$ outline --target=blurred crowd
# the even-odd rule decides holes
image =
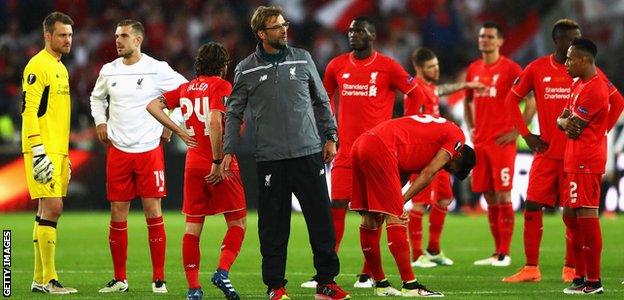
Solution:
[[[116,58],[114,34],[116,23],[127,18],[140,20],[145,26],[147,35],[142,51],[156,58],[167,61],[174,69],[189,79],[194,76],[192,67],[196,49],[204,42],[217,41],[224,44],[229,50],[233,60],[230,70],[234,69],[236,63],[253,51],[257,44],[249,27],[250,13],[259,5],[281,5],[285,10],[286,17],[292,24],[289,30],[289,44],[310,50],[321,75],[330,59],[338,54],[348,50],[346,28],[354,13],[371,16],[377,23],[377,49],[395,58],[410,72],[414,72],[409,62],[411,51],[423,45],[436,51],[441,63],[442,81],[456,81],[468,63],[479,56],[476,44],[476,31],[485,20],[499,21],[507,33],[503,53],[512,56],[523,66],[531,60],[550,51],[550,28],[556,19],[566,17],[576,19],[583,27],[584,35],[596,40],[601,50],[599,63],[620,89],[624,88],[623,76],[617,72],[621,65],[614,63],[624,58],[622,41],[624,1],[556,0],[533,1],[473,0],[275,0],[271,1],[243,0],[232,1],[222,0],[199,1],[135,0],[0,0],[0,18],[5,25],[0,27],[0,152],[19,152],[19,134],[21,106],[21,78],[23,69],[28,60],[43,47],[41,21],[51,11],[58,10],[69,14],[74,20],[74,39],[71,54],[63,59],[70,72],[72,100],[72,146],[90,149],[97,147],[90,110],[89,96],[102,65]],[[615,5],[613,9],[604,6]]]

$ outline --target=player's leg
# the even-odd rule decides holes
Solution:
[[[417,281],[410,264],[409,253],[409,245],[407,239],[407,227],[404,220],[392,215],[386,215],[386,226],[387,232],[388,246],[398,268],[402,282],[401,296],[406,297],[424,296],[431,297],[439,297],[443,296],[442,293],[431,291]]]
[[[378,296],[389,296],[400,295],[399,291],[391,287],[385,275],[381,261],[381,252],[380,248],[381,236],[381,226],[383,223],[383,215],[379,213],[365,211],[361,211],[360,236],[360,244],[365,259],[370,269],[372,277],[375,283],[374,294]]]
[[[46,283],[45,290],[50,293],[59,294],[66,294],[70,292],[62,288],[57,288],[58,276],[56,271],[55,260],[57,233],[56,227],[63,209],[63,205],[62,198],[39,198],[39,206],[41,209],[41,217],[37,226],[37,240],[39,244],[39,252],[41,258],[42,276],[43,282]]]
[[[332,217],[336,239],[336,252],[338,252],[344,234],[345,218],[351,196],[351,191],[352,171],[350,165],[348,166],[336,165],[338,160],[345,160],[338,157],[336,157],[331,174],[331,185]]]
[[[152,290],[156,293],[167,293],[164,269],[166,246],[166,236],[163,215],[162,217],[161,202],[161,198],[141,198],[143,208],[147,224],[150,253],[153,271],[152,274]]]
[[[200,238],[205,217],[203,216],[186,216],[185,232],[182,241],[182,255],[185,275],[186,277],[189,289],[187,296],[188,299],[201,299],[203,293],[201,290],[201,285],[199,279],[199,274],[201,258],[200,242]]]
[[[211,282],[221,290],[225,294],[226,299],[235,300],[240,298],[236,290],[231,283],[229,276],[229,272],[231,267],[239,253],[242,245],[246,228],[246,212],[244,209],[236,211],[223,213],[228,227],[221,245],[221,251],[218,266],[212,277]]]
[[[128,242],[127,225],[127,217],[130,206],[130,202],[136,195],[136,189],[133,180],[133,165],[134,167],[133,155],[119,150],[111,145],[107,150],[106,172],[107,182],[106,186],[107,192],[107,197],[111,206],[111,215],[108,238],[110,251],[112,259],[114,271],[114,277],[99,292],[103,293],[118,292],[124,292],[128,291],[127,275],[126,268]]]
[[[452,201],[452,199],[442,199],[435,202],[431,207],[429,221],[429,240],[426,253],[429,260],[441,266],[450,266],[454,264],[453,260],[447,257],[441,249],[440,242],[446,216],[448,212],[448,207]]]
[[[578,197],[578,184],[574,174],[566,173],[565,183],[566,191],[562,199],[563,215],[563,220],[567,230],[570,234],[570,238],[572,242],[575,259],[575,276],[570,286],[564,289],[563,292],[567,294],[581,294],[585,285],[585,281],[587,273],[585,258],[585,242],[582,236],[575,207],[579,204]]]
[[[38,239],[37,234],[37,230],[41,216],[41,211],[42,207],[38,205],[38,211],[37,211],[33,228],[33,233],[32,238],[33,236],[34,256],[34,264],[33,281],[31,284],[31,292],[45,292],[44,287],[45,285],[43,281],[43,270]]]
[[[486,147],[479,145],[475,145],[474,149],[475,151],[477,163],[473,169],[471,181],[471,187],[473,192],[482,192],[488,206],[488,212],[487,210],[489,227],[494,241],[495,249],[494,253],[489,257],[475,261],[474,260],[474,265],[491,265],[493,261],[497,258],[500,245],[498,226],[498,221],[499,211],[495,196],[491,163],[487,154]]]
[[[574,251],[574,242],[572,238],[573,234],[568,227],[564,223],[565,229],[565,256],[564,265],[562,269],[562,281],[565,283],[571,283],[574,279],[576,271],[575,270],[576,263]],[[557,175],[558,197],[558,201],[557,205],[563,207],[564,199],[569,196],[569,189],[566,182],[566,175],[563,169],[563,161],[559,160],[557,168],[558,172]],[[564,214],[563,218],[566,218]]]
[[[492,170],[496,202],[498,205],[498,229],[499,239],[498,260],[492,263],[493,266],[509,266],[511,262],[510,254],[510,250],[515,220],[515,215],[511,199],[511,192],[513,179],[516,151],[515,143],[501,146],[497,145],[490,148],[489,156],[492,163]]]
[[[422,221],[426,208],[426,204],[418,201],[417,194],[412,200],[412,208],[409,213],[408,220],[408,235],[412,258],[413,260],[411,264],[414,267],[429,268],[437,266],[429,260],[424,254],[423,256],[422,242],[423,230]]]

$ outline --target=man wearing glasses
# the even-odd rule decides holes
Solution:
[[[284,20],[281,8],[259,6],[251,17],[251,27],[259,43],[255,52],[239,63],[235,70],[234,87],[227,104],[224,146],[223,171],[227,173],[238,139],[245,109],[248,105],[254,121],[255,153],[257,164],[259,191],[258,225],[261,249],[263,282],[268,286],[269,299],[289,299],[285,289],[285,267],[288,241],[290,232],[291,194],[295,194],[299,200],[306,221],[317,274],[313,277],[318,284],[316,290],[317,299],[347,299],[351,297],[335,283],[334,278],[339,272],[339,260],[334,250],[335,238],[330,209],[330,202],[326,183],[324,163],[330,162],[336,154],[336,123],[331,111],[328,97],[310,54],[306,50],[286,46],[288,22]],[[317,124],[328,142],[322,146]]]

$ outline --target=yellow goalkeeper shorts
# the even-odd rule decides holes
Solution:
[[[59,154],[47,154],[54,167],[52,178],[48,183],[42,184],[38,182],[34,179],[33,164],[33,154],[29,152],[24,154],[24,159],[27,184],[31,199],[46,198],[58,198],[66,196],[69,183],[70,172],[69,159],[67,155]]]

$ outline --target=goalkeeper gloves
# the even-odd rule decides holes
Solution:
[[[52,179],[52,175],[54,171],[54,167],[51,161],[45,152],[44,144],[40,144],[32,147],[33,159],[33,170],[34,178],[38,183],[44,184],[48,182]]]

